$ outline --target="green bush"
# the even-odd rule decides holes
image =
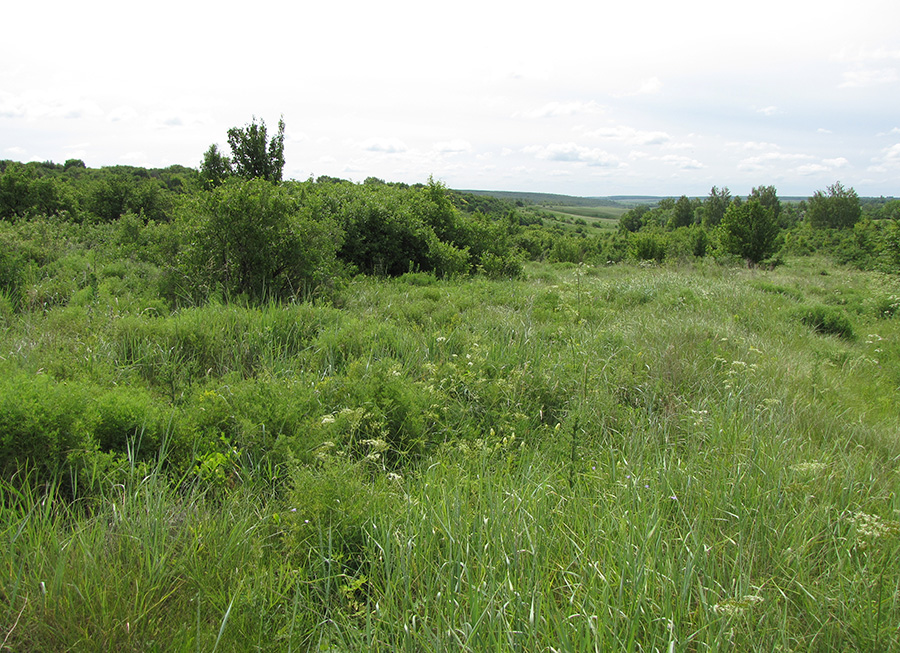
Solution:
[[[344,407],[362,411],[356,427],[342,434],[347,446],[364,457],[377,452],[381,461],[392,466],[400,460],[423,453],[426,444],[425,415],[428,405],[426,392],[403,375],[398,364],[390,359],[370,362],[356,361],[349,366],[347,372]],[[384,441],[384,446],[378,451],[371,451],[371,442]]]
[[[398,505],[396,497],[392,497],[382,483],[382,488],[368,480],[364,464],[335,459],[315,467],[303,467],[293,470],[287,497],[288,510],[283,514],[285,518],[285,537],[288,550],[302,561],[319,549],[319,555],[332,559],[336,565],[332,573],[358,567],[365,543],[366,527],[370,525],[373,515],[390,514]]]
[[[852,339],[854,335],[852,324],[845,311],[833,306],[819,304],[803,309],[799,314],[800,321],[818,333],[826,335],[835,335],[845,339]]]
[[[719,227],[722,247],[729,253],[744,258],[750,265],[755,265],[768,258],[775,250],[779,228],[776,215],[772,210],[755,199],[741,204],[733,203],[729,206]]]
[[[520,256],[514,255],[498,256],[490,252],[486,252],[482,257],[479,267],[480,272],[490,279],[517,279],[522,277],[523,273],[523,264]]]
[[[666,250],[666,239],[664,235],[650,232],[639,232],[634,234],[630,237],[629,252],[630,257],[638,261],[653,261],[660,262],[665,258]]]
[[[218,188],[202,195],[196,203],[184,207],[179,218],[183,225],[185,248],[181,256],[182,282],[185,294],[197,300],[204,299],[220,288],[227,300],[242,297],[254,302],[275,299],[281,300],[322,294],[340,273],[335,254],[342,240],[342,233],[333,220],[313,217],[308,208],[284,186],[260,179],[244,180],[233,178]]]
[[[6,376],[0,383],[0,474],[7,478],[26,468],[34,472],[34,477],[40,481],[57,478],[70,469],[70,462],[75,455],[96,449],[85,407],[90,401],[91,392],[88,388],[74,383],[60,384],[43,374],[35,375],[20,373]]]
[[[165,437],[166,421],[153,397],[145,390],[135,388],[119,387],[101,393],[94,398],[90,406],[94,415],[90,425],[93,433],[93,440],[102,452],[129,453],[144,459],[157,455]]]

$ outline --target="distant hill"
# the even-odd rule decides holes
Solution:
[[[667,198],[676,198],[679,196],[634,195],[618,195],[603,197],[583,197],[558,194],[510,191],[472,190],[462,190],[458,192],[482,196],[494,197],[508,201],[541,206],[604,207],[627,209],[640,204],[656,205],[660,200]],[[793,203],[808,200],[806,196],[779,196],[780,201],[787,203]],[[876,198],[860,197],[862,201],[885,198]],[[703,201],[707,196],[697,197]]]
[[[627,208],[626,204],[620,203],[613,198],[593,197],[580,197],[557,194],[528,192],[506,191],[472,190],[460,190],[459,192],[475,195],[490,196],[512,202],[520,201],[527,204],[557,206],[588,206],[592,207],[605,206],[619,208]]]

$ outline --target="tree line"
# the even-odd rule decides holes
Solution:
[[[697,257],[712,253],[733,256],[746,261],[750,265],[777,264],[783,254],[809,254],[815,251],[825,252],[843,262],[871,268],[880,267],[888,271],[900,271],[900,258],[897,254],[900,231],[900,200],[862,201],[854,189],[837,182],[799,202],[782,203],[774,186],[760,186],[753,188],[747,197],[732,196],[729,189],[713,186],[707,198],[665,198],[654,205],[640,205],[626,212],[620,219],[619,231],[629,235],[633,258],[662,260],[669,255],[687,250]]]
[[[327,176],[301,181],[283,181],[285,124],[282,118],[271,136],[264,121],[254,118],[249,124],[227,130],[228,154],[214,144],[207,149],[198,170],[178,165],[156,170],[121,165],[92,170],[76,158],[61,164],[0,161],[0,219],[15,222],[48,218],[82,224],[118,223],[138,258],[152,258],[165,272],[165,293],[172,302],[201,302],[212,296],[281,299],[327,293],[352,274],[401,275],[412,271],[444,276],[479,273],[498,279],[521,276],[524,260],[609,263],[625,260],[652,261],[709,256],[774,266],[784,254],[829,253],[844,263],[896,272],[900,269],[900,200],[862,203],[855,190],[836,183],[801,202],[782,202],[774,186],[756,186],[745,199],[715,185],[706,198],[669,198],[633,208],[621,216],[617,232],[589,234],[580,225],[572,232],[546,222],[525,203],[453,191],[434,179],[422,184],[393,183],[371,177],[360,183]],[[0,239],[0,269],[12,270],[31,255],[7,239]]]

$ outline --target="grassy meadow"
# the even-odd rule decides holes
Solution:
[[[566,220],[575,225],[588,226],[603,230],[617,230],[619,218],[627,209],[606,206],[592,207],[550,206],[543,210],[558,220]]]
[[[900,382],[900,283],[896,277],[839,268],[824,259],[798,257],[771,271],[720,266],[706,259],[688,264],[584,266],[528,262],[523,279],[502,282],[476,277],[442,280],[417,272],[390,279],[355,277],[327,301],[256,306],[215,302],[173,310],[158,298],[156,269],[136,259],[101,259],[74,245],[28,289],[28,311],[0,303],[0,431],[4,452],[0,492],[0,651],[900,651],[900,444],[897,399]]]

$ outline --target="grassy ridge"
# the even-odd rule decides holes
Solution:
[[[889,650],[900,647],[900,513],[896,393],[900,370],[896,308],[900,291],[894,278],[843,270],[814,259],[763,272],[702,265],[671,268],[621,265],[601,268],[532,264],[522,281],[438,280],[418,273],[391,280],[356,279],[334,305],[206,306],[170,313],[133,292],[128,264],[95,293],[37,311],[3,314],[1,419],[25,440],[29,426],[60,433],[60,468],[36,466],[8,474],[0,489],[0,637],[10,650],[734,650]],[[64,435],[78,443],[105,442],[98,453],[74,457]]]

